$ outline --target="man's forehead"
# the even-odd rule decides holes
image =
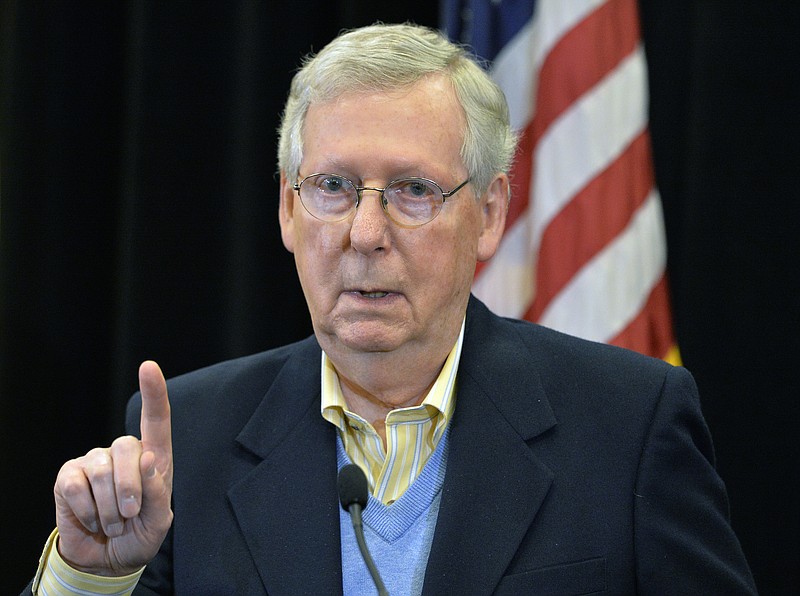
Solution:
[[[419,78],[412,83],[401,85],[385,85],[378,82],[372,84],[368,82],[344,84],[322,96],[314,98],[309,104],[309,109],[316,107],[335,105],[339,103],[369,98],[391,100],[396,99],[411,98],[423,91],[429,93],[442,94],[453,98],[458,103],[454,88],[448,76],[443,73],[432,73]]]
[[[421,81],[419,85],[386,91],[357,91],[342,95],[333,100],[313,104],[309,107],[303,129],[303,162],[313,169],[360,176],[369,175],[363,164],[368,163],[388,175],[430,177],[464,169],[462,155],[465,119],[453,91],[435,81]]]
[[[434,137],[443,133],[456,134],[463,141],[466,124],[466,114],[449,79],[441,75],[422,77],[412,85],[386,89],[373,89],[369,88],[348,90],[329,99],[312,102],[307,109],[302,131],[304,140],[308,140],[307,134],[309,121],[313,121],[315,125],[336,123],[341,121],[344,127],[343,116],[347,116],[347,125],[382,117],[397,118],[397,121],[389,120],[386,125],[400,127],[422,122],[427,124],[426,135]]]

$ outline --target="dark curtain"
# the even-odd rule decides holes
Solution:
[[[9,0],[0,3],[0,448],[2,460],[2,569],[0,591],[12,594],[30,579],[45,538],[53,526],[52,485],[61,463],[119,435],[125,400],[136,387],[136,368],[143,358],[157,359],[169,377],[217,361],[282,344],[310,334],[310,324],[290,255],[282,248],[276,219],[275,129],[291,75],[303,54],[326,43],[339,29],[380,20],[438,24],[437,5],[412,1],[168,2],[32,2]],[[798,284],[798,198],[793,185],[798,154],[798,62],[794,29],[799,11],[789,2],[684,2],[641,0],[643,28],[650,68],[654,151],[668,229],[670,267],[677,331],[686,365],[696,375],[717,446],[718,466],[729,487],[733,519],[763,594],[798,590],[798,444],[795,436],[800,388],[792,366],[799,355],[800,309],[793,290]]]
[[[686,367],[695,375],[715,444],[718,468],[728,487],[733,525],[738,534],[762,594],[800,594],[800,443],[798,436],[800,385],[795,369],[800,353],[800,304],[796,288],[800,287],[800,193],[797,189],[800,151],[800,52],[796,29],[800,20],[800,6],[792,1],[699,1],[641,0],[643,30],[651,82],[651,121],[657,182],[663,197],[668,242],[668,261],[678,341]]]

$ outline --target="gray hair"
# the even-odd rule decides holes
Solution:
[[[410,86],[426,76],[442,74],[449,78],[465,114],[466,128],[463,133],[461,156],[477,194],[482,194],[497,173],[509,170],[516,146],[516,136],[510,127],[508,109],[504,94],[464,48],[450,42],[440,33],[428,28],[410,24],[377,24],[345,32],[332,41],[315,56],[308,56],[292,81],[279,132],[279,167],[290,180],[297,178],[303,156],[302,132],[307,111],[312,104],[331,101],[347,93],[392,91]]]

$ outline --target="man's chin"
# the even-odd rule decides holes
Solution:
[[[359,322],[347,325],[346,329],[338,331],[333,339],[333,343],[352,353],[385,353],[394,351],[403,346],[406,340],[405,333],[393,326],[375,322]]]

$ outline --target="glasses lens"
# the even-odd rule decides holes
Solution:
[[[352,183],[347,179],[341,176],[326,174],[318,174],[304,179],[300,184],[299,193],[302,204],[311,215],[323,221],[338,221],[347,217],[356,204],[357,200],[357,193]]]
[[[395,181],[386,188],[384,194],[387,205],[387,210],[392,218],[399,223],[410,225],[418,225],[426,223],[434,219],[440,210],[443,202],[442,190],[433,182],[422,178],[411,178]]]

